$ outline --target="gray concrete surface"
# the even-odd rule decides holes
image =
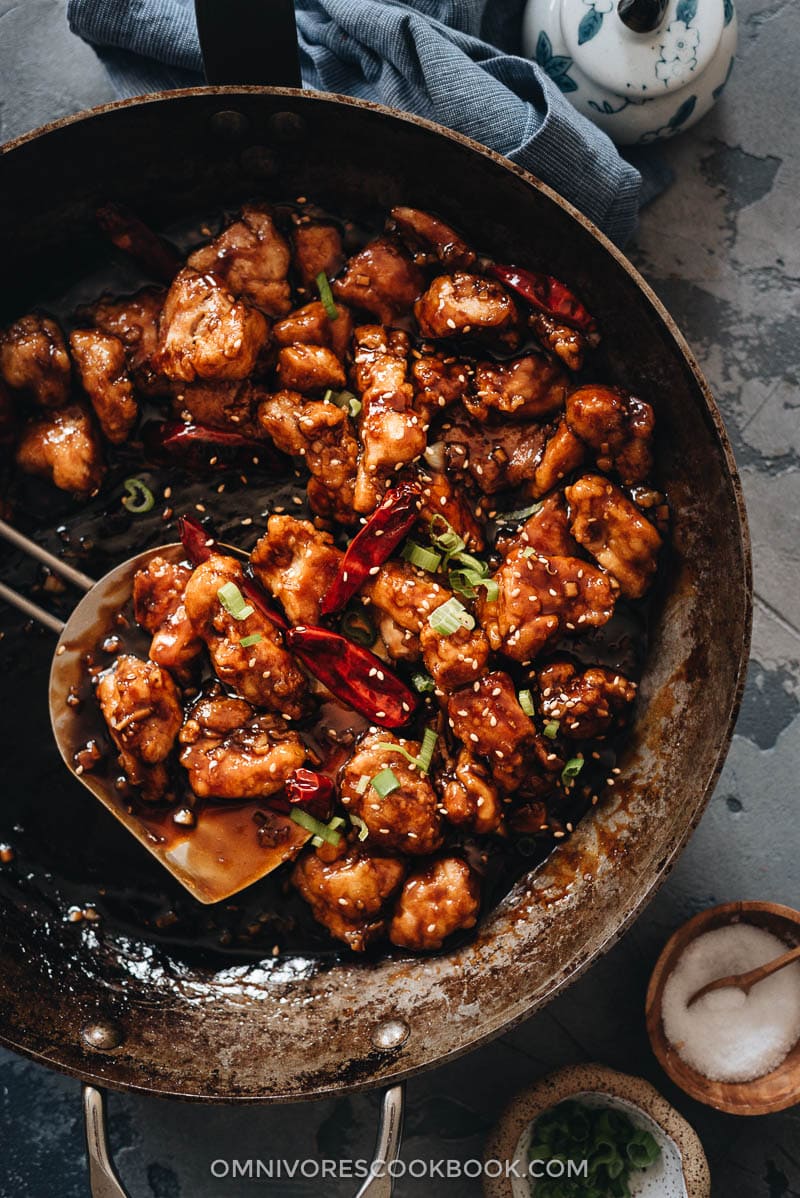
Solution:
[[[800,758],[800,425],[798,414],[800,262],[797,197],[800,186],[800,124],[796,110],[800,7],[791,0],[743,0],[739,5],[741,37],[737,66],[721,106],[699,126],[666,148],[677,182],[645,212],[631,254],[682,326],[717,393],[742,471],[754,539],[756,620],[749,684],[730,756],[706,817],[665,888],[615,949],[547,1010],[499,1042],[410,1084],[404,1158],[476,1157],[494,1119],[513,1092],[553,1067],[590,1059],[645,1075],[685,1114],[700,1133],[711,1163],[718,1198],[791,1198],[800,1195],[800,1108],[762,1119],[734,1120],[687,1100],[668,1082],[650,1054],[641,1013],[648,975],[667,935],[688,916],[715,902],[753,896],[800,905],[800,854],[797,786]],[[214,1180],[209,1167],[214,1159],[305,1155],[366,1156],[371,1150],[377,1101],[366,1096],[282,1109],[199,1108],[115,1095],[110,1102],[115,1150],[121,1172],[133,1198],[240,1198],[257,1193],[296,1195],[353,1193],[356,1184]],[[92,52],[67,34],[61,0],[0,0],[0,141],[61,114],[110,98],[110,87]],[[86,1193],[77,1084],[0,1052],[0,1197],[75,1198]],[[468,1198],[481,1192],[478,1182],[405,1182],[396,1189],[401,1198],[439,1193]]]

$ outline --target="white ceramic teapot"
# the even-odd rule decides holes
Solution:
[[[524,14],[523,39],[524,52],[542,67],[579,110],[622,145],[644,143],[671,136],[697,122],[716,102],[732,72],[738,29],[732,0],[529,0]]]

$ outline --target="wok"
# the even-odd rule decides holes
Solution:
[[[198,1100],[283,1102],[398,1081],[494,1037],[545,1004],[612,944],[667,875],[701,816],[727,751],[743,683],[752,617],[749,544],[739,479],[717,407],[684,339],[646,283],[594,226],[537,179],[479,145],[427,122],[360,101],[284,88],[215,85],[116,103],[50,125],[7,145],[0,161],[0,254],[6,277],[0,321],[67,293],[71,302],[84,297],[74,282],[106,268],[110,253],[95,231],[94,212],[107,199],[121,199],[162,231],[191,213],[215,214],[253,195],[276,199],[304,195],[369,227],[396,202],[435,210],[496,258],[541,267],[568,282],[596,315],[604,335],[604,376],[648,398],[657,413],[658,480],[670,495],[674,519],[667,583],[651,612],[650,640],[636,720],[613,792],[542,866],[521,880],[481,922],[474,939],[436,957],[357,960],[325,952],[244,953],[175,942],[153,916],[168,886],[145,852],[61,769],[46,720],[48,641],[21,631],[19,618],[4,613],[0,663],[5,804],[0,831],[17,855],[0,869],[0,1038],[5,1045],[84,1081],[98,1178],[103,1171],[99,1086]],[[91,509],[49,515],[31,499],[19,521],[58,548],[57,522],[84,536],[85,567],[97,572],[165,537],[161,521],[122,527]],[[237,23],[233,4],[227,3],[225,23],[211,31],[200,14],[211,79],[227,84]],[[270,33],[249,14],[246,70],[262,69]],[[65,921],[64,905],[89,894],[98,899],[102,920]],[[283,4],[259,13],[272,20],[291,15]],[[202,942],[205,927],[192,911],[185,917]],[[137,285],[115,266],[117,291]],[[5,565],[19,583],[20,563],[12,557]],[[398,1114],[395,1089],[386,1110]]]

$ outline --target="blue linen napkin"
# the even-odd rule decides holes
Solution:
[[[516,53],[524,0],[334,0],[295,0],[304,87],[369,99],[420,115],[476,139],[532,172],[577,206],[618,244],[623,244],[635,228],[638,206],[662,189],[668,179],[648,162],[645,188],[639,171],[619,154],[610,139],[575,110],[540,66]],[[202,83],[202,66],[192,0],[68,0],[69,28],[97,48],[121,97]]]

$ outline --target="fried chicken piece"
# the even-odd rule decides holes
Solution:
[[[71,373],[70,361],[62,331],[55,320],[37,313],[31,313],[15,321],[0,336],[0,375],[12,389],[22,391],[42,407],[56,408],[66,404],[69,398]]]
[[[652,443],[655,423],[652,407],[621,388],[592,383],[575,391],[567,399],[566,418],[571,430],[594,450],[598,469],[606,473],[615,471],[625,486],[643,483],[652,471],[653,465]]]
[[[567,476],[580,468],[585,458],[585,448],[583,442],[572,433],[565,420],[561,419],[555,429],[546,440],[536,465],[533,479],[528,488],[531,495],[535,498],[545,494],[561,483]]]
[[[421,351],[414,351],[411,372],[414,391],[414,406],[428,425],[435,413],[465,398],[472,384],[474,368],[470,363],[454,356],[436,352],[427,347]]]
[[[464,404],[472,416],[483,421],[492,410],[517,419],[541,419],[562,408],[567,395],[568,379],[561,366],[539,354],[530,354],[504,362],[485,361],[477,364],[475,375],[475,389],[464,395]]]
[[[537,707],[543,721],[559,721],[559,735],[570,738],[587,739],[600,737],[624,721],[629,706],[636,696],[637,685],[615,671],[598,666],[579,668],[567,660],[559,660],[551,663],[537,674]]]
[[[156,367],[155,361],[159,346],[159,322],[166,295],[166,288],[149,286],[129,296],[115,297],[104,295],[91,306],[79,309],[77,318],[95,326],[108,335],[117,337],[124,346],[129,373],[137,391],[149,396],[168,395],[169,383]]]
[[[290,263],[289,244],[276,227],[271,212],[264,205],[246,204],[242,209],[241,218],[233,222],[208,244],[197,249],[188,257],[187,266],[202,274],[212,273],[220,278],[235,296],[247,301],[271,317],[278,318],[286,315],[291,307],[291,291],[287,279]]]
[[[172,411],[174,416],[184,422],[205,425],[215,428],[227,429],[255,437],[262,436],[255,417],[258,393],[249,379],[172,384]]]
[[[500,830],[503,822],[503,810],[497,787],[486,765],[476,760],[467,745],[460,747],[452,776],[448,777],[442,793],[442,805],[447,818],[452,824],[469,826],[476,834],[486,834]]]
[[[137,623],[153,635],[148,657],[159,665],[176,673],[179,677],[186,676],[202,649],[202,641],[197,635],[186,611],[184,599],[185,589],[192,573],[191,567],[156,556],[134,575],[133,588],[134,615]]]
[[[439,690],[447,693],[458,687],[473,681],[485,670],[489,655],[489,644],[483,629],[477,624],[473,629],[461,628],[455,633],[445,636],[438,632],[426,620],[422,625],[419,635],[419,641],[424,663]]]
[[[408,313],[425,286],[424,275],[414,263],[401,243],[395,238],[383,236],[371,242],[349,259],[343,276],[332,284],[332,290],[336,299],[373,315],[381,324],[390,325]]]
[[[155,365],[173,381],[192,382],[196,379],[241,380],[252,374],[269,332],[269,326],[261,312],[234,297],[215,275],[198,273],[185,267],[176,277],[168,292],[160,320],[161,348]]]
[[[359,429],[363,451],[358,462],[354,501],[356,511],[367,514],[374,509],[393,475],[404,465],[416,459],[424,452],[426,441],[424,422],[414,408],[412,387],[408,380],[409,337],[406,333],[385,329],[381,324],[357,327],[354,336],[354,375],[362,406]]]
[[[258,408],[258,423],[262,432],[270,436],[278,449],[292,456],[302,456],[312,477],[307,488],[309,503],[317,514],[348,524],[355,523],[354,497],[359,447],[354,435],[351,421],[345,410],[332,403],[308,400],[297,392],[281,391],[263,398]]]
[[[532,548],[537,554],[548,557],[576,557],[580,551],[577,543],[570,534],[568,514],[563,492],[557,492],[550,495],[537,505],[537,509],[513,535],[498,537],[497,548],[505,557],[514,548]]]
[[[445,939],[457,931],[471,928],[476,924],[481,901],[481,887],[477,876],[462,858],[446,857],[434,861],[424,868],[408,877],[398,899],[389,929],[389,939],[395,946],[418,951],[430,951],[441,948]]]
[[[328,389],[337,390],[343,389],[347,381],[343,366],[332,350],[321,345],[299,344],[281,347],[278,355],[277,376],[281,388],[298,391],[306,395],[322,392]]]
[[[414,310],[421,334],[425,338],[440,339],[465,335],[492,341],[514,351],[519,346],[521,338],[519,313],[513,299],[500,283],[484,277],[458,271],[452,275],[442,275],[436,278],[415,305]]]
[[[468,270],[474,265],[476,254],[456,231],[439,218],[425,211],[403,206],[395,206],[391,211],[391,220],[395,228],[409,245],[418,264],[425,266],[438,262],[448,269]]]
[[[153,661],[144,661],[134,656],[126,654],[118,657],[111,669],[103,674],[96,687],[96,696],[113,741],[119,751],[119,763],[129,782],[141,789],[142,797],[150,802],[163,798],[170,784],[165,762],[173,748],[182,720],[179,694],[170,675]]]
[[[495,427],[464,419],[460,419],[444,427],[441,436],[444,443],[448,467],[457,477],[470,478],[484,494],[490,495],[507,488],[518,486],[533,479],[546,439],[546,431],[541,424],[514,424],[506,422]]]
[[[236,619],[224,607],[219,595],[220,588],[230,582],[242,590],[243,571],[239,561],[215,553],[194,570],[185,590],[186,611],[197,633],[207,644],[218,679],[255,706],[279,712],[292,720],[303,715],[306,680],[290,653],[284,648],[282,634],[269,619],[256,610],[243,619]],[[241,640],[257,634],[262,638],[257,643],[242,647]]]
[[[535,727],[519,704],[513,681],[506,672],[494,671],[483,676],[473,687],[464,689],[450,696],[447,706],[448,718],[453,732],[472,756],[479,755],[487,759],[493,778],[507,790],[512,789],[520,766],[529,755],[537,739]]]
[[[585,354],[590,343],[581,332],[569,326],[557,322],[554,318],[543,312],[534,311],[529,314],[528,323],[546,350],[551,351],[570,371],[577,372],[582,368]]]
[[[280,716],[273,714],[257,715],[247,702],[225,696],[202,698],[195,703],[180,731],[179,739],[183,747],[178,760],[188,773],[190,787],[197,796],[224,799],[251,799],[265,797],[281,790],[292,772],[303,764],[307,757],[306,749],[297,733],[291,731]]]
[[[311,907],[314,918],[354,951],[361,952],[385,933],[388,904],[401,886],[406,870],[405,863],[395,858],[375,856],[359,848],[351,848],[347,855],[332,862],[324,862],[315,851],[305,851],[298,860],[291,875],[292,884]]]
[[[75,329],[70,336],[70,347],[82,386],[90,401],[104,435],[113,444],[118,445],[125,442],[138,417],[138,406],[127,370],[127,360],[123,344],[118,338],[96,329]]]
[[[338,572],[344,554],[335,546],[331,534],[317,529],[311,522],[283,515],[271,515],[268,521],[266,534],[259,539],[251,554],[251,564],[258,580],[279,600],[291,625],[318,625],[321,619],[320,604]]]
[[[604,625],[613,613],[618,588],[616,582],[603,571],[577,558],[540,556],[531,548],[517,547],[510,552],[494,576],[499,588],[498,598],[490,601],[484,594],[478,598],[477,612],[493,650],[500,651],[518,662],[529,663],[552,640],[566,633],[581,632],[586,628]]]
[[[648,590],[656,573],[662,541],[660,534],[620,489],[600,475],[585,475],[565,490],[570,513],[570,525],[573,536],[617,581],[623,595],[631,600],[641,598]]]
[[[437,796],[429,779],[394,746],[400,746],[413,756],[418,756],[421,746],[419,742],[395,738],[393,734],[381,730],[368,733],[358,744],[355,753],[343,766],[339,780],[340,799],[349,814],[358,816],[367,825],[369,842],[379,850],[411,855],[427,855],[441,846],[443,836]],[[399,785],[383,797],[370,784],[362,791],[362,777],[373,780],[382,770],[390,769]]]
[[[342,303],[336,304],[338,316],[334,321],[330,319],[323,304],[319,301],[314,301],[294,311],[273,326],[272,337],[275,343],[281,346],[301,344],[330,347],[342,363],[346,359],[350,346],[353,329],[353,320],[349,309]]]
[[[328,279],[334,278],[340,271],[345,261],[341,233],[333,223],[317,221],[304,221],[294,226],[292,234],[294,263],[303,287],[314,287],[318,275],[323,272]]]
[[[28,424],[23,430],[16,452],[16,462],[23,471],[48,478],[56,487],[80,496],[92,494],[100,485],[104,471],[100,443],[89,412],[82,405],[74,404],[51,412],[41,419]]]
[[[443,471],[427,470],[419,475],[422,486],[420,499],[420,516],[422,520],[429,522],[437,515],[443,517],[453,529],[465,542],[469,549],[479,552],[484,548],[485,542],[481,523],[476,518],[464,492],[455,488],[448,474]]]

